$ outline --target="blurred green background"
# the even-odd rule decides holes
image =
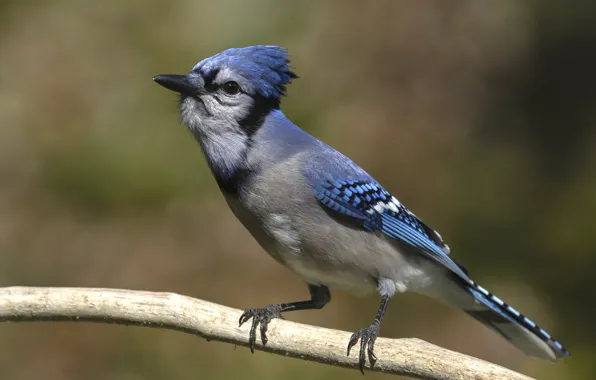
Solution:
[[[276,44],[288,47],[299,76],[282,105],[287,116],[305,129],[345,153],[371,173],[413,211],[438,230],[452,248],[453,257],[467,266],[473,278],[525,313],[563,343],[575,357],[553,364],[526,357],[497,335],[460,312],[416,295],[400,295],[391,303],[381,334],[388,337],[418,337],[448,348],[486,359],[542,379],[592,379],[596,377],[596,333],[591,316],[596,298],[596,244],[594,222],[596,207],[596,25],[591,2],[519,1],[328,1],[322,2],[154,0],[104,1],[79,0],[31,1],[0,2],[0,286],[19,285],[113,287],[177,292],[241,309],[306,298],[307,290],[299,279],[266,255],[228,210],[193,138],[178,121],[176,96],[151,82],[153,74],[186,72],[198,61],[224,49],[255,44]],[[359,372],[265,354],[169,331],[88,324],[47,324],[0,324],[0,378],[10,380],[280,379],[361,379]],[[378,298],[359,299],[334,291],[332,303],[323,310],[287,314],[287,319],[351,331],[367,325],[376,313]],[[385,377],[367,372],[366,379]]]

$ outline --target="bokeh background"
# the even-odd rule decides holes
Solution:
[[[453,257],[467,266],[474,278],[533,319],[572,350],[573,358],[553,364],[524,356],[501,338],[462,313],[417,295],[400,295],[391,303],[381,334],[388,337],[418,337],[448,348],[479,357],[542,379],[592,379],[596,377],[596,330],[592,319],[596,297],[596,73],[596,26],[592,2],[518,1],[324,1],[284,2],[274,1],[118,0],[5,1],[0,2],[0,285],[115,287],[177,292],[242,309],[308,297],[301,281],[266,255],[228,210],[194,140],[178,121],[176,96],[151,82],[154,74],[187,72],[197,61],[227,48],[258,44],[276,44],[288,47],[300,78],[291,85],[282,109],[295,123],[353,158],[441,234],[452,247]],[[265,354],[169,331],[90,324],[0,324],[0,378],[10,380],[279,379],[361,379],[359,372]],[[378,298],[359,299],[334,291],[332,303],[322,310],[291,313],[288,319],[351,331],[367,325],[376,312]],[[386,377],[368,372],[367,379]]]

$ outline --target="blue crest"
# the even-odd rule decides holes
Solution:
[[[197,64],[191,71],[198,72],[204,77],[211,75],[214,72],[226,69],[230,69],[237,73],[247,80],[251,84],[252,90],[257,94],[269,98],[278,98],[285,95],[286,86],[293,79],[298,77],[292,70],[289,60],[289,56],[285,48],[277,46],[258,45],[241,48],[231,48],[211,57],[205,59]]]

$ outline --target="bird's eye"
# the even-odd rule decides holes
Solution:
[[[224,83],[224,85],[222,87],[225,93],[232,95],[237,94],[240,90],[240,88],[237,82],[231,81]]]

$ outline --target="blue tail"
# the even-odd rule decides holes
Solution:
[[[530,355],[553,361],[571,355],[559,342],[555,340],[544,330],[540,328],[533,322],[516,310],[474,282],[470,285],[466,285],[465,290],[472,296],[474,301],[466,305],[461,304],[462,298],[458,297],[458,306],[463,308],[465,312],[503,336],[515,346]]]
[[[555,361],[571,354],[557,341],[552,338],[549,334],[519,312],[468,278],[462,279],[458,277],[438,282],[422,292],[427,295],[461,309],[471,316],[502,336],[519,349],[529,355],[548,360]]]

